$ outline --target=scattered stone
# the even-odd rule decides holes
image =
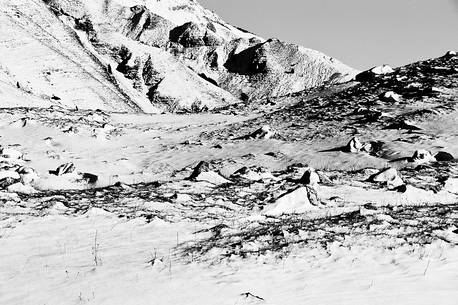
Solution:
[[[304,174],[300,180],[300,182],[312,188],[316,188],[320,182],[320,178],[318,174],[315,170],[315,169],[310,167],[310,168],[307,169]]]
[[[436,160],[429,151],[423,150],[416,150],[412,157],[412,162],[414,162],[418,164],[424,164],[432,162],[435,162]]]
[[[75,171],[75,167],[73,163],[66,163],[61,165],[55,170],[50,170],[49,173],[53,175],[60,176],[66,174],[70,174],[74,172]]]
[[[369,181],[373,182],[386,183],[389,188],[395,188],[400,186],[404,184],[403,180],[401,178],[398,173],[398,171],[394,168],[386,168],[375,174],[369,178]]]
[[[440,151],[433,157],[437,160],[435,161],[444,162],[450,162],[455,160],[454,156],[447,152],[441,151]]]

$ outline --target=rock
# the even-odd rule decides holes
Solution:
[[[39,177],[37,173],[33,168],[27,167],[21,167],[16,171],[19,173],[21,180],[23,184],[27,185],[37,180],[38,180]]]
[[[360,142],[358,138],[356,136],[352,138],[348,143],[345,150],[348,152],[354,153],[358,152],[362,149],[364,145]]]
[[[73,173],[75,169],[75,167],[73,163],[66,163],[61,165],[55,170],[50,170],[49,173],[57,176],[61,176],[61,175]]]
[[[232,182],[228,180],[223,177],[217,173],[212,171],[207,171],[209,172],[203,172],[201,173],[194,179],[195,181],[208,182],[212,184],[217,185],[229,183],[231,183]]]
[[[455,51],[452,50],[448,51],[445,55],[445,57],[450,58],[457,57],[458,55],[458,53]]]
[[[184,194],[176,193],[172,198],[175,202],[180,203],[184,203],[192,201],[192,197],[190,195],[186,194]]]
[[[23,158],[23,154],[19,151],[14,149],[6,148],[2,148],[0,153],[3,158],[12,159],[21,159]]]
[[[316,188],[318,185],[320,181],[320,178],[318,174],[315,170],[314,168],[308,168],[300,180],[301,184],[302,183],[313,188]]]
[[[171,42],[180,44],[184,47],[201,47],[205,46],[214,47],[218,46],[222,44],[222,39],[217,36],[216,33],[207,27],[192,22],[188,22],[171,30],[169,38]]]
[[[0,180],[7,178],[10,178],[15,180],[19,180],[21,178],[18,172],[16,171],[10,170],[6,170],[4,171],[0,171]]]
[[[402,120],[389,125],[383,129],[394,129],[401,130],[399,129],[412,130],[421,130],[421,128],[417,126],[416,127],[413,123],[406,120]]]
[[[267,169],[260,167],[243,167],[235,172],[232,176],[235,178],[236,177],[242,178],[247,180],[256,181],[268,179],[275,179],[275,178]]]
[[[15,179],[10,177],[7,177],[0,179],[0,189],[5,189],[9,186],[18,182],[19,180],[20,179]]]
[[[84,180],[88,183],[91,184],[95,184],[98,180],[98,176],[90,173],[83,173],[82,178]]]
[[[22,118],[20,119],[15,121],[11,123],[10,124],[11,127],[16,128],[22,128],[26,127],[26,126],[28,122],[27,118]]]
[[[255,131],[251,134],[250,135],[239,138],[240,139],[269,139],[276,134],[275,133],[275,132],[271,130],[270,126],[266,125],[265,125]]]
[[[361,149],[362,153],[363,152],[369,153],[373,151],[373,147],[371,143],[364,143],[362,148]]]
[[[386,168],[375,174],[369,178],[369,181],[374,182],[386,183],[389,188],[395,188],[400,186],[404,184],[403,180],[401,178],[398,173],[398,171],[394,168]]]
[[[192,173],[187,179],[190,180],[195,180],[201,173],[211,171],[211,168],[209,163],[205,161],[200,161],[196,167],[194,169]]]
[[[380,98],[383,101],[393,103],[398,103],[402,101],[402,97],[398,94],[392,91],[388,91],[381,95]]]
[[[437,160],[435,161],[444,162],[448,162],[453,161],[455,160],[454,156],[449,153],[442,151],[440,151],[433,157]]]
[[[24,185],[23,183],[17,182],[19,183],[15,183],[7,187],[7,191],[13,193],[31,194],[37,192],[33,187],[29,185]]]
[[[445,181],[444,186],[444,190],[451,193],[456,194],[458,194],[458,178],[449,178]]]
[[[319,206],[312,204],[309,198],[309,194],[316,195],[309,187],[300,187],[293,190],[282,195],[271,205],[266,207],[263,214],[267,215],[278,216],[284,214],[304,213],[310,211],[317,210]]]
[[[366,71],[364,71],[356,75],[355,78],[356,81],[364,82],[365,81],[370,81],[378,77],[376,76],[389,74],[394,72],[393,68],[387,65],[381,65],[383,66],[378,66]]]
[[[370,71],[376,75],[382,75],[389,74],[394,72],[394,69],[388,65],[384,64],[385,65],[375,67],[370,70]]]
[[[429,151],[423,150],[417,150],[413,155],[411,159],[412,159],[412,162],[414,162],[418,164],[423,164],[433,162],[437,161],[436,160]]]

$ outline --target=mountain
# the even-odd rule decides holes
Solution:
[[[228,24],[193,0],[128,1],[124,0],[4,0],[0,14],[0,85],[3,107],[25,106],[44,107],[58,105],[68,108],[95,109],[126,112],[197,111],[233,104],[241,100],[247,102],[285,95],[319,86],[330,81],[336,82],[351,79],[357,71],[319,52],[274,39],[266,40],[246,31]]]

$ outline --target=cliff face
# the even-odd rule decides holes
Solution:
[[[0,52],[0,65],[1,85],[10,97],[3,102],[4,106],[23,105],[45,106],[51,104],[59,104],[65,107],[96,108],[118,111],[140,111],[147,112],[187,110],[198,111],[234,103],[240,99],[251,100],[284,95],[321,85],[331,78],[336,81],[350,79],[356,71],[341,63],[316,51],[272,39],[266,40],[230,25],[192,0],[129,1],[125,0],[41,0],[20,1],[5,0],[4,9],[0,14],[1,29]],[[20,95],[26,102],[18,102],[15,97]]]

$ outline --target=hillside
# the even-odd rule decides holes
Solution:
[[[345,80],[351,78],[355,71],[337,61],[318,52],[276,40],[265,40],[229,25],[194,1],[185,0],[175,1],[170,0],[134,2],[115,0],[108,1],[96,0],[86,1],[46,0],[18,1],[6,0],[1,14],[2,32],[0,45],[2,86],[5,97],[4,106],[40,106],[59,105],[67,108],[98,109],[123,112],[198,111],[235,103],[241,99],[246,101],[287,94],[321,85],[332,77],[336,80]]]

